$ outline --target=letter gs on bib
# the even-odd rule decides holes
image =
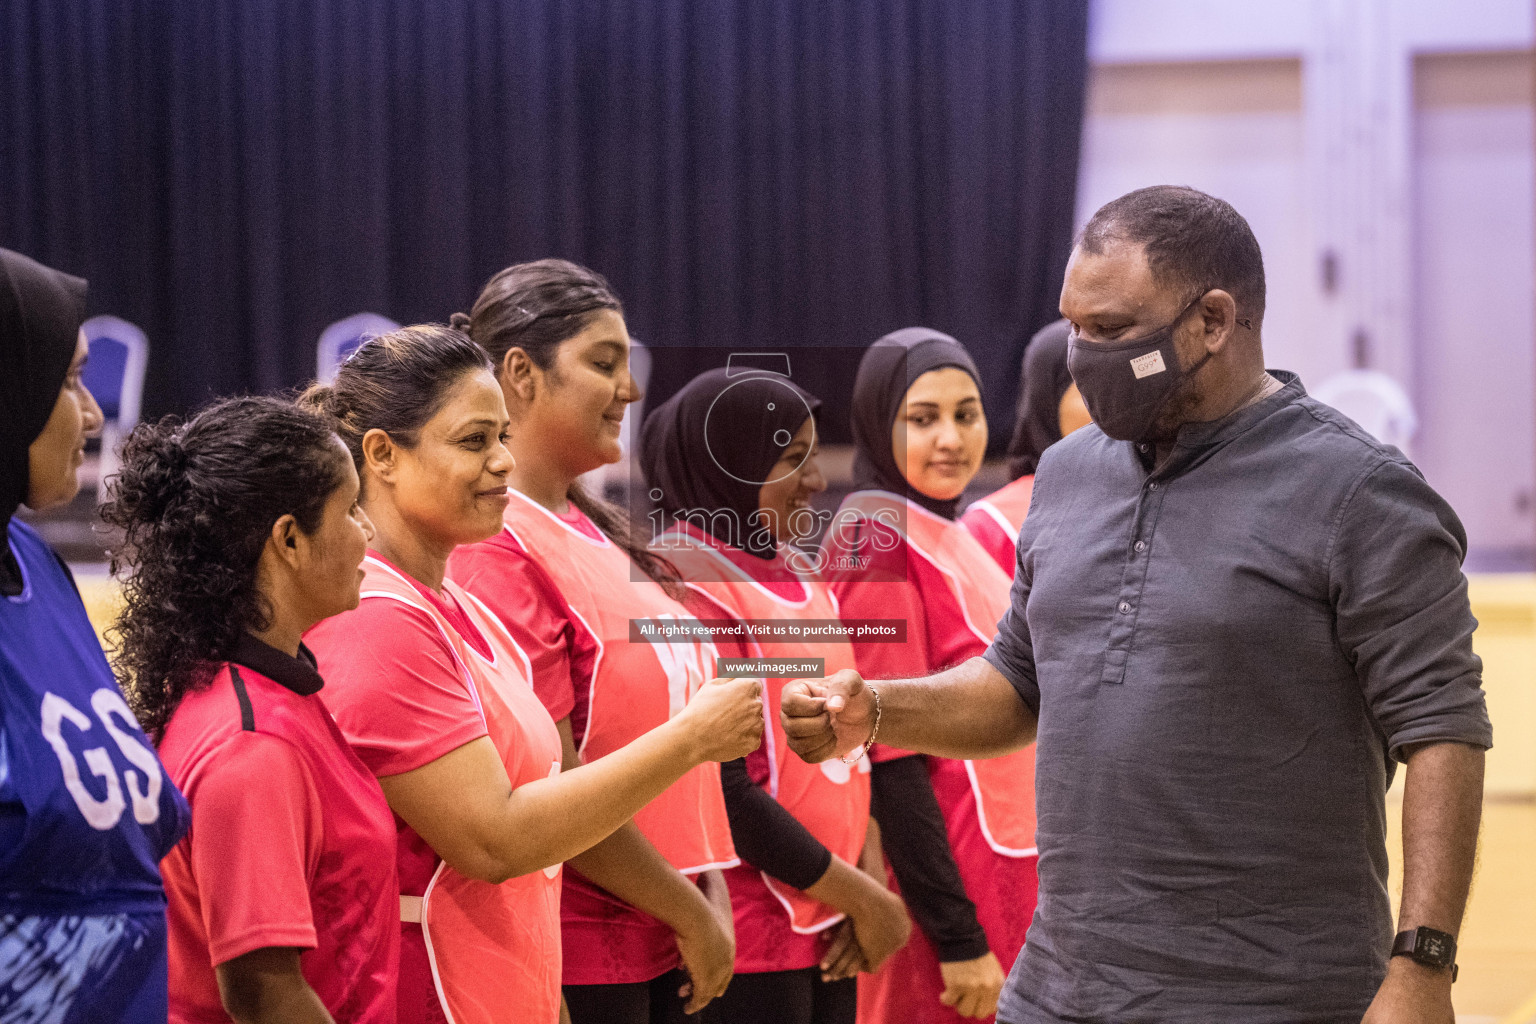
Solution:
[[[127,704],[117,692],[104,687],[92,694],[91,705],[106,733],[125,759],[144,774],[126,768],[122,777],[105,745],[87,747],[77,756],[65,733],[66,724],[88,741],[96,723],[63,697],[48,691],[41,704],[41,732],[58,757],[65,786],[89,826],[104,832],[117,826],[126,807],[124,775],[136,822],[147,825],[158,820],[163,773],[156,755],[114,719],[137,724]],[[80,769],[80,758],[105,787],[105,797],[97,798],[87,786]]]

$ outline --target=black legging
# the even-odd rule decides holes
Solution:
[[[679,997],[678,991],[689,979],[682,969],[675,969],[647,982],[622,984],[566,985],[562,990],[573,1024],[694,1024],[703,1018],[684,1014],[685,1000]]]
[[[704,1024],[854,1024],[856,1013],[857,984],[854,978],[824,984],[821,980],[819,967],[812,967],[799,970],[738,974],[733,977],[724,995],[710,1003],[700,1016]]]

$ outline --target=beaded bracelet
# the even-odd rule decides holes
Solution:
[[[856,753],[850,756],[842,756],[838,759],[847,766],[855,763],[866,755],[876,741],[881,719],[881,702],[878,689],[866,682],[865,685],[874,697],[875,709],[874,724],[869,738]]]

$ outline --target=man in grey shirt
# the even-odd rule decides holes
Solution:
[[[1471,878],[1480,815],[1484,751],[1491,743],[1462,562],[1466,538],[1457,517],[1405,457],[1308,395],[1294,374],[1266,371],[1259,336],[1265,301],[1262,257],[1247,223],[1226,203],[1188,188],[1161,187],[1136,191],[1103,207],[1087,225],[1068,266],[1060,308],[1073,326],[1069,365],[1095,421],[1045,452],[1020,540],[1011,604],[986,655],[926,679],[867,684],[851,671],[785,688],[782,719],[792,746],[809,762],[848,752],[870,739],[958,759],[996,756],[1036,740],[1040,899],[1025,948],[1010,975],[997,1015],[1006,1024],[1056,1022],[1453,1023],[1448,945],[1459,928]],[[1417,951],[1392,958],[1384,797],[1397,762],[1406,762],[1403,900],[1398,924]]]

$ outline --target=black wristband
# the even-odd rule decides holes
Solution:
[[[1431,969],[1441,970],[1450,969],[1453,984],[1459,972],[1455,959],[1457,948],[1455,936],[1432,928],[1420,927],[1398,932],[1391,951],[1391,956],[1408,956],[1417,963]]]

